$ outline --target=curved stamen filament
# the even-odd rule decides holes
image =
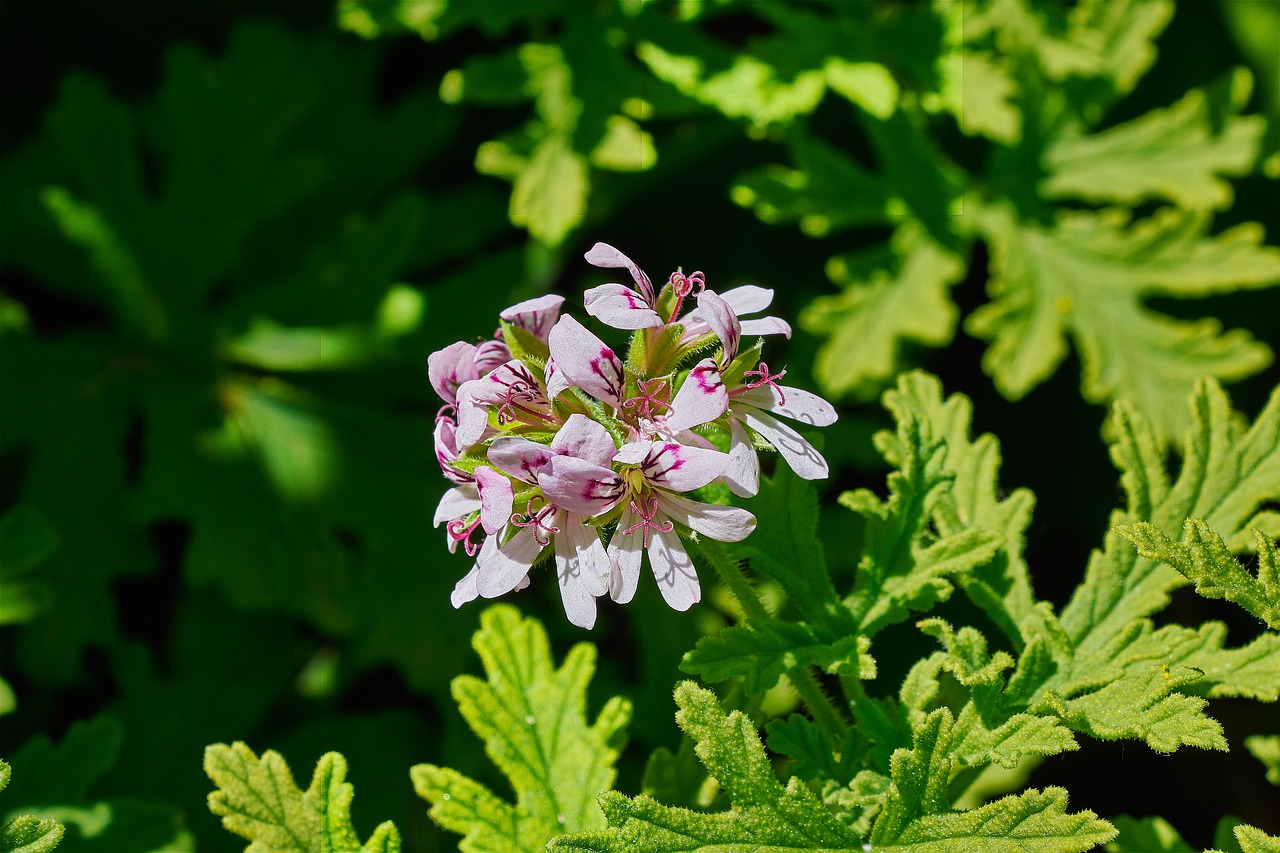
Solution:
[[[515,526],[523,528],[533,526],[535,541],[540,545],[544,546],[550,543],[552,535],[560,532],[560,528],[554,526],[548,522],[548,516],[554,518],[554,514],[557,508],[553,505],[547,503],[541,496],[536,495],[529,500],[525,514],[512,515],[511,522]]]
[[[458,542],[462,543],[467,556],[475,556],[481,545],[471,539],[471,535],[479,525],[481,517],[477,514],[469,523],[464,517],[447,523],[446,530],[449,536]]]
[[[639,504],[633,499],[630,505],[633,512],[640,516],[640,521],[622,531],[623,535],[629,535],[638,530],[642,530],[643,542],[643,547],[647,548],[649,544],[649,533],[650,529],[660,532],[672,532],[673,524],[669,519],[665,519],[661,522],[655,522],[655,517],[658,512],[657,498],[650,498],[647,507],[643,502],[643,498]]]
[[[688,276],[683,275],[682,270],[678,269],[670,275],[668,283],[672,288],[676,298],[674,306],[668,322],[674,322],[679,314],[684,300],[697,287],[699,294],[705,289],[705,275],[700,271],[696,271]]]
[[[638,394],[623,401],[623,408],[638,408],[640,416],[646,419],[652,419],[652,407],[656,405],[666,408],[670,408],[670,403],[655,396],[667,386],[667,379],[637,379]],[[652,388],[648,387],[650,382],[657,382]]]
[[[746,389],[752,389],[767,385],[772,386],[779,396],[779,405],[785,405],[785,394],[775,382],[786,375],[786,369],[771,375],[767,364],[761,361],[757,370],[744,372],[744,378],[752,375],[759,378],[742,386]]]
[[[446,420],[453,421],[457,411],[456,406],[452,404],[447,404],[438,410],[434,420],[437,423],[443,419]]]

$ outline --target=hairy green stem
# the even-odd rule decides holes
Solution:
[[[837,744],[843,741],[848,726],[832,699],[823,689],[814,673],[807,666],[798,666],[787,671],[786,675],[793,685],[816,722],[830,735]],[[702,552],[740,604],[747,618],[767,618],[769,614],[763,603],[743,572],[739,563],[726,555],[717,543],[704,540],[698,544]]]

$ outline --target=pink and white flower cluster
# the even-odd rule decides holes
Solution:
[[[552,553],[567,618],[586,629],[596,622],[596,598],[606,594],[619,603],[629,602],[637,590],[645,555],[663,597],[674,609],[685,610],[701,598],[700,584],[681,537],[740,541],[755,528],[755,516],[743,509],[699,500],[690,494],[716,482],[745,497],[758,492],[760,469],[755,436],[772,446],[801,478],[825,478],[828,464],[810,443],[779,417],[822,427],[836,421],[835,408],[814,394],[784,385],[760,358],[762,335],[791,334],[788,324],[775,316],[742,319],[768,308],[773,291],[751,285],[717,293],[706,287],[704,274],[675,272],[659,291],[636,264],[613,247],[598,242],[584,257],[595,266],[628,270],[632,284],[606,283],[585,292],[585,312],[611,327],[634,333],[625,360],[574,317],[561,313],[564,297],[549,294],[503,310],[496,339],[474,344],[458,341],[428,358],[430,383],[445,403],[435,421],[435,451],[444,475],[454,484],[441,500],[433,521],[445,525],[450,552],[461,546],[476,562],[451,595],[455,607],[478,597],[493,598],[527,585],[532,567]]]

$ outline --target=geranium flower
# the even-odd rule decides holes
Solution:
[[[583,301],[589,315],[633,334],[626,361],[573,316],[561,315],[564,297],[549,295],[523,301],[501,312],[496,341],[451,344],[428,358],[429,379],[446,406],[438,414],[432,443],[443,474],[454,484],[441,500],[433,521],[445,525],[450,552],[462,547],[476,561],[450,595],[455,607],[479,597],[492,598],[529,585],[532,568],[551,551],[564,607],[571,623],[590,628],[597,618],[596,598],[606,593],[622,604],[633,598],[646,557],[665,601],[683,611],[701,599],[701,586],[682,536],[739,542],[755,528],[755,516],[743,509],[697,501],[689,493],[719,481],[743,497],[757,492],[760,468],[752,432],[769,441],[802,478],[826,476],[827,462],[782,417],[822,426],[835,420],[834,408],[817,396],[782,384],[762,360],[753,371],[739,353],[742,335],[791,334],[790,326],[778,317],[756,316],[769,307],[774,292],[751,284],[720,294],[707,289],[703,273],[674,272],[659,293],[643,270],[615,247],[598,242],[584,257],[595,266],[628,270],[633,284],[608,283],[588,290]],[[729,429],[729,453],[720,451],[702,427],[708,424]],[[686,368],[692,353],[718,339],[720,351]],[[697,304],[681,316],[690,296]]]
[[[733,492],[741,496],[752,496],[758,492],[760,469],[758,457],[746,427],[755,431],[773,446],[797,475],[805,479],[820,479],[828,476],[829,470],[825,459],[804,437],[773,415],[778,415],[816,426],[827,426],[836,421],[837,415],[832,405],[816,395],[801,389],[776,384],[787,371],[772,374],[764,361],[756,369],[745,371],[741,379],[727,389],[728,403],[726,412],[731,433],[730,462],[724,478]],[[722,342],[721,369],[727,368],[737,357],[742,334],[742,327],[733,309],[715,293],[704,291],[699,297],[699,308],[706,322]]]
[[[663,597],[673,609],[684,611],[701,599],[698,577],[673,523],[720,541],[741,541],[755,528],[755,516],[740,508],[707,504],[681,497],[679,493],[703,487],[724,474],[729,457],[718,451],[661,441],[639,441],[622,446],[612,460],[626,467],[617,472],[588,460],[562,455],[550,459],[538,475],[538,482],[548,499],[567,510],[588,517],[604,515],[618,506],[624,507],[607,550],[611,571],[609,594],[618,603],[630,602],[637,589],[643,553],[648,552],[650,566]]]
[[[479,378],[511,358],[511,353],[504,342],[490,339],[477,345],[458,341],[428,356],[428,373],[430,384],[448,407],[455,405],[459,387],[465,382]]]
[[[480,556],[476,581],[477,593],[487,599],[507,593],[527,575],[545,547],[554,544],[556,569],[565,612],[571,622],[585,628],[593,627],[596,617],[596,597],[607,592],[611,566],[597,528],[590,525],[584,516],[564,507],[545,495],[534,494],[527,498],[525,512],[508,516],[511,525],[520,529],[505,543]],[[551,460],[563,456],[607,469],[617,451],[613,440],[602,426],[581,414],[573,414],[548,446],[520,437],[495,438],[487,453],[491,464],[519,482],[537,487],[539,474]]]

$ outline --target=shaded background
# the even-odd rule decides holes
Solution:
[[[40,732],[60,738],[73,722],[108,713],[123,733],[118,753],[85,799],[133,798],[176,805],[203,850],[237,849],[202,804],[210,786],[199,765],[205,744],[238,740],[283,752],[302,782],[322,751],[341,750],[351,763],[357,828],[393,818],[411,850],[451,849],[456,840],[431,826],[408,783],[408,766],[424,761],[456,767],[505,792],[447,695],[451,677],[480,668],[468,645],[480,605],[450,609],[447,594],[469,561],[448,555],[429,517],[444,486],[431,456],[430,427],[438,402],[425,380],[425,355],[455,339],[487,335],[503,306],[550,288],[571,298],[605,278],[579,260],[597,239],[617,245],[660,281],[675,267],[704,270],[713,288],[752,282],[776,288],[778,314],[792,318],[817,296],[837,291],[822,273],[826,258],[851,246],[848,235],[811,238],[790,225],[769,226],[729,200],[728,189],[743,171],[786,159],[784,144],[690,112],[645,124],[657,136],[658,166],[638,173],[596,173],[586,223],[548,250],[507,220],[508,184],[474,171],[476,147],[527,118],[525,105],[444,104],[437,93],[446,74],[477,54],[555,34],[535,22],[498,33],[471,26],[431,44],[411,34],[368,42],[337,30],[330,5],[290,2],[3,3],[0,7],[0,190],[6,197],[0,242],[0,291],[7,299],[3,338],[0,510],[34,510],[59,541],[36,577],[48,604],[28,623],[0,628],[0,671],[18,699],[0,727],[0,755]],[[1120,494],[1099,433],[1105,410],[1081,400],[1076,356],[1019,403],[1002,399],[978,364],[985,345],[961,333],[945,349],[909,349],[905,358],[975,399],[975,428],[1001,437],[1005,487],[1030,486],[1039,498],[1026,553],[1041,597],[1064,603]],[[1280,730],[1275,709],[1235,700],[1214,702],[1233,753],[1156,756],[1138,745],[1083,743],[1080,752],[1047,761],[1030,784],[1065,784],[1077,809],[1170,816],[1192,843],[1208,846],[1217,816],[1233,812],[1274,834],[1278,802],[1240,742],[1246,734]],[[606,604],[589,636],[564,622],[554,584],[536,583],[512,602],[545,620],[558,653],[584,638],[601,646],[592,707],[621,692],[637,705],[617,787],[633,792],[649,749],[677,742],[670,692],[681,653],[726,621],[715,594],[689,614],[672,614],[648,586],[627,609]],[[1260,54],[1233,36],[1231,3],[1184,3],[1159,42],[1160,60],[1120,110],[1125,118],[1165,104]],[[869,435],[888,421],[876,404],[849,399],[826,444],[836,472],[823,493],[884,484]],[[1273,291],[1159,306],[1180,317],[1217,316],[1265,341],[1280,342],[1280,314]],[[1219,222],[1261,221],[1276,234],[1275,184],[1256,176],[1237,182],[1237,202]],[[1188,624],[1223,618],[1238,644],[1255,629],[1231,608],[1181,592],[1168,615]],[[818,341],[802,332],[769,354],[806,386]],[[707,26],[729,46],[768,30],[758,16],[729,9]],[[1237,408],[1252,416],[1280,375],[1275,367],[1230,388]],[[967,279],[952,290],[963,315],[984,301],[985,256],[979,247]],[[859,534],[850,515],[834,509],[823,528],[830,554],[849,553]],[[1261,64],[1253,109],[1276,117],[1276,66]],[[848,136],[845,114],[825,105],[810,118],[817,132]],[[878,649],[892,673],[924,648]],[[886,233],[870,228],[853,243],[874,246]]]

